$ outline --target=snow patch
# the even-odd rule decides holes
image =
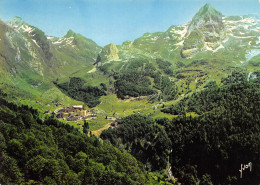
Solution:
[[[37,40],[32,39],[33,42],[39,47],[40,47],[36,41]]]
[[[218,45],[220,46],[215,49],[213,49],[210,47],[209,47],[205,42],[204,47],[207,51],[212,51],[214,53],[218,51],[220,49],[225,48],[222,44]]]
[[[155,41],[160,37],[157,36],[152,38],[150,39],[154,41]]]
[[[22,28],[24,32],[31,33],[34,29],[26,25],[22,25],[21,28],[21,30]]]
[[[92,73],[96,71],[97,70],[95,66],[94,68],[87,72],[88,73]]]
[[[256,44],[259,44],[260,42],[260,35],[258,38],[258,41],[256,41]]]
[[[225,40],[223,40],[223,43],[226,43],[229,39],[227,36]]]
[[[47,39],[50,40],[51,40],[55,38],[51,36],[47,36]]]
[[[204,48],[209,51],[213,51],[213,49],[209,47],[205,42],[204,44]]]
[[[180,38],[184,38],[185,34],[186,35],[188,28],[188,26],[186,25],[183,30],[177,30],[173,33],[178,34],[182,37]]]
[[[247,78],[248,82],[250,78],[252,79],[256,79],[257,77],[257,75],[252,73],[253,72],[249,72],[248,76],[248,80]]]
[[[184,42],[184,40],[180,42],[174,45],[180,46],[183,46]]]
[[[221,44],[219,47],[212,51],[214,52],[214,53],[218,51],[219,49],[226,48]]]
[[[228,31],[232,32],[235,28],[236,30],[236,26],[229,26],[228,29]]]
[[[60,44],[64,41],[61,39],[56,40],[58,41],[53,42],[53,44]]]
[[[10,43],[12,48],[15,48],[13,43],[11,34],[8,32],[6,32],[5,35],[9,41],[9,43]]]
[[[21,61],[20,50],[18,46],[17,48],[17,52],[15,58],[16,61],[19,62]]]
[[[251,38],[255,38],[255,36],[245,36],[243,37],[239,36],[235,36],[234,34],[230,34],[232,37],[244,39]]]

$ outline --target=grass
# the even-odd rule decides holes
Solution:
[[[62,107],[64,106],[63,105],[56,106],[57,103],[61,103],[65,106],[77,105],[79,104],[80,105],[84,103],[72,99],[63,94],[60,90],[55,87],[54,85],[47,90],[43,92],[42,92],[38,89],[41,87],[35,88],[37,87],[31,87],[27,84],[25,83],[19,82],[19,86],[17,87],[10,85],[4,84],[0,84],[0,89],[2,89],[4,93],[5,93],[9,96],[7,96],[8,100],[18,104],[22,104],[27,105],[42,112],[49,109],[52,111]],[[23,85],[24,84],[23,88],[18,88]]]
[[[159,108],[163,106],[164,105],[157,102],[153,103],[154,104],[149,103],[147,99],[139,100],[128,99],[126,100],[121,100],[116,97],[117,96],[113,94],[111,95],[101,97],[101,104],[94,108],[94,111],[100,115],[106,116],[123,117],[133,114],[139,113],[143,115],[148,115],[152,117],[153,118],[159,118],[166,117],[170,119],[171,119],[176,116],[174,116],[169,114],[162,113]]]
[[[113,94],[106,96],[102,96],[100,100],[101,100],[101,103],[93,110],[97,113],[101,115],[108,116],[121,116],[119,117],[127,116],[134,113],[147,108],[152,105],[147,102],[149,101],[145,100],[135,101],[131,101],[130,99],[126,100],[121,100],[117,98],[115,94]]]
[[[92,131],[97,130],[102,128],[107,124],[112,122],[112,120],[100,119],[98,120],[87,120],[87,121],[89,124],[89,130]]]

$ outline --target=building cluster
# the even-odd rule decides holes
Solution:
[[[57,118],[69,121],[76,121],[84,119],[86,120],[95,119],[96,115],[91,112],[91,110],[85,110],[83,106],[84,105],[76,105],[72,106],[66,107],[56,110],[55,113]]]

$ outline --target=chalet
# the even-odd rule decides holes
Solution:
[[[71,107],[76,110],[81,110],[79,111],[83,110],[83,105],[75,105]]]

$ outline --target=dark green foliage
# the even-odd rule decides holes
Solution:
[[[170,62],[159,59],[156,59],[156,62],[158,66],[164,73],[169,75],[173,75],[173,71],[171,67],[172,67],[172,64]]]
[[[102,65],[97,68],[105,74],[109,74],[109,68],[111,64],[110,63],[106,63]]]
[[[230,75],[229,74],[227,78],[224,78],[220,81],[225,85],[235,84],[239,84],[243,83],[241,84],[247,83],[247,78],[246,74],[238,70],[234,70],[236,71],[232,71]]]
[[[180,73],[179,72],[176,76],[177,79],[182,79],[186,78],[186,76]]]
[[[207,65],[208,63],[208,61],[206,60],[202,59],[200,60],[196,60],[192,61],[189,65],[186,66],[188,67],[192,66],[196,67],[204,65]]]
[[[169,151],[171,146],[171,142],[168,137],[164,129],[160,125],[156,124],[153,120],[143,116],[139,115],[131,115],[119,121],[119,128],[115,129],[110,129],[106,130],[101,134],[101,138],[108,140],[113,144],[119,147],[123,147],[127,150],[129,150],[132,155],[145,164],[148,170],[160,170],[165,168],[167,164]]]
[[[172,156],[174,156],[172,162],[172,166],[174,166],[174,173],[181,178],[180,179],[182,182],[182,168],[186,169],[185,164],[197,166],[198,176],[207,173],[211,175],[213,184],[230,184],[228,176],[232,176],[232,179],[237,178],[235,183],[244,184],[255,184],[259,178],[259,172],[260,168],[259,164],[260,146],[259,147],[260,140],[259,135],[260,129],[259,125],[260,121],[259,114],[255,111],[259,112],[259,108],[256,110],[252,110],[258,107],[251,106],[251,108],[245,109],[241,107],[226,109],[221,108],[211,113],[208,113],[198,118],[190,118],[184,117],[173,120],[170,126],[166,130],[173,143],[172,147],[173,151]],[[249,162],[255,164],[253,172],[245,172],[245,178],[238,180],[240,173],[239,175],[240,164],[246,164]]]
[[[71,97],[75,99],[80,101],[84,101],[89,107],[94,107],[100,103],[100,102],[99,98],[104,95],[106,95],[106,85],[102,83],[99,85],[102,87],[84,86],[85,82],[83,79],[77,77],[73,77],[71,78],[70,78],[69,82],[67,82],[59,84],[55,83],[58,87],[64,91]]]
[[[151,84],[151,78],[154,78],[159,75],[152,63],[145,59],[131,59],[126,65],[125,64],[120,72],[120,73],[113,75],[116,80],[114,86],[118,97],[123,99],[127,96],[136,97],[141,96],[145,96],[150,95],[155,93],[155,90],[152,89]]]
[[[211,180],[211,176],[208,174],[206,174],[202,176],[200,183],[202,185],[213,185],[213,184]]]
[[[84,120],[83,131],[83,133],[87,134],[88,132],[89,126],[89,124],[90,123],[86,122],[86,120]]]
[[[101,57],[99,53],[96,60],[97,61],[93,64],[97,64],[101,61]]]
[[[143,165],[130,155],[115,148],[110,145],[101,142],[95,137],[89,137],[77,131],[74,127],[60,122],[53,117],[49,117],[42,122],[37,111],[26,106],[17,106],[0,98],[0,183],[3,184],[69,184],[73,185],[82,184],[94,184],[98,185],[113,184],[147,184],[147,174],[144,172]],[[30,119],[23,119],[25,114]]]
[[[226,78],[222,78],[223,86],[218,87],[215,81],[212,81],[205,85],[205,90],[192,94],[191,97],[184,99],[179,104],[168,107],[162,110],[163,112],[173,114],[180,114],[184,112],[184,110],[187,112],[194,112],[198,114],[202,114],[206,112],[210,111],[216,108],[222,107],[224,108],[232,106],[234,107],[238,106],[245,107],[251,106],[248,104],[252,101],[258,102],[258,98],[257,93],[259,93],[259,89],[260,87],[259,82],[259,78],[252,79],[248,82],[247,78],[247,74],[240,72],[233,72]],[[239,110],[242,111],[243,109]],[[250,101],[247,100],[250,99]]]
[[[103,91],[107,91],[107,87],[106,84],[102,83],[101,82],[100,86]]]
[[[154,93],[154,90],[150,87],[151,83],[149,78],[143,75],[142,73],[132,71],[134,72],[130,72],[122,74],[118,76],[116,81],[115,84],[116,93],[118,97],[124,99],[126,95],[130,96],[135,97],[141,96],[150,95]]]
[[[186,165],[194,167],[196,171],[190,173],[193,177],[197,176],[201,178],[201,183],[206,184],[257,184],[260,177],[258,172],[260,171],[260,139],[259,135],[260,131],[260,104],[259,100],[260,94],[260,89],[258,79],[247,81],[244,74],[238,72],[235,76],[233,72],[228,78],[223,79],[224,85],[220,87],[213,85],[202,91],[194,94],[188,99],[181,102],[176,106],[172,106],[168,111],[172,113],[180,113],[184,109],[202,114],[201,116],[192,118],[193,117],[180,116],[172,121],[162,120],[156,121],[164,126],[167,133],[172,142],[172,162],[173,172],[178,177],[181,182],[187,182],[186,171],[191,168]],[[242,179],[239,178],[240,174],[238,170],[241,168],[240,164],[246,164],[250,162],[254,163],[254,169],[251,173],[249,170],[243,172],[244,175]],[[191,175],[188,179],[192,179]]]
[[[216,88],[217,86],[216,81],[211,81],[205,85],[204,88]]]
[[[142,70],[145,64],[146,66],[146,64],[150,62],[146,59],[131,59],[128,63],[128,64],[125,68],[125,70],[129,71]]]
[[[118,129],[110,129],[102,133],[101,137],[108,140],[113,144],[119,147],[123,147],[131,153],[138,159],[145,164],[148,169],[154,170],[158,170],[168,162],[166,161],[160,161],[163,157],[161,156],[167,156],[167,151],[173,150],[168,156],[172,169],[173,175],[178,178],[178,181],[184,184],[223,184],[257,184],[260,177],[258,172],[260,171],[260,139],[259,135],[260,131],[260,103],[259,99],[260,95],[259,75],[253,78],[247,79],[248,75],[240,72],[234,72],[226,78],[222,80],[223,85],[217,86],[215,82],[211,82],[206,85],[204,90],[195,93],[189,97],[185,98],[176,105],[164,109],[164,112],[180,115],[171,121],[165,118],[156,120],[157,125],[151,120],[146,117],[135,115],[124,118],[119,124]],[[251,173],[249,170],[243,172],[243,179],[239,178],[240,174],[238,170],[241,168],[241,164],[247,164],[252,161],[254,167]],[[157,128],[160,133],[168,133],[160,139],[156,138],[155,140],[148,137],[156,135]],[[186,111],[202,114],[198,117],[186,117]],[[165,150],[156,149],[158,141]],[[159,151],[165,151],[161,154],[155,153]],[[169,137],[171,142],[167,141]],[[151,156],[159,156],[154,158]]]
[[[186,111],[185,106],[186,105],[185,101],[181,100],[178,104],[170,106],[170,107],[165,108],[161,110],[162,112],[171,114],[176,115],[186,115]]]
[[[159,98],[159,100],[163,99],[161,100],[167,101],[175,99],[175,98],[177,94],[177,87],[174,82],[169,79],[169,77],[165,76],[156,76],[154,79],[155,87],[161,91]]]
[[[170,72],[166,70],[171,70],[172,64],[167,61],[163,61],[157,58],[157,64],[163,69],[159,70],[154,66],[154,64],[150,62],[146,59],[138,58],[134,58],[136,59],[131,59],[126,63],[120,66],[120,70],[116,71],[110,69],[112,65],[111,63],[106,63],[98,68],[105,74],[114,77],[115,81],[114,86],[117,97],[123,99],[129,97],[134,97],[152,95],[156,93],[157,95],[157,90],[161,90],[158,92],[159,96],[156,96],[156,99],[163,100],[165,101],[174,99],[176,97],[177,91],[176,85],[166,76],[162,75],[164,73],[172,75],[172,71]],[[152,84],[153,80],[154,82],[153,87]]]
[[[177,61],[176,66],[178,68],[184,67],[186,65],[180,61]]]

